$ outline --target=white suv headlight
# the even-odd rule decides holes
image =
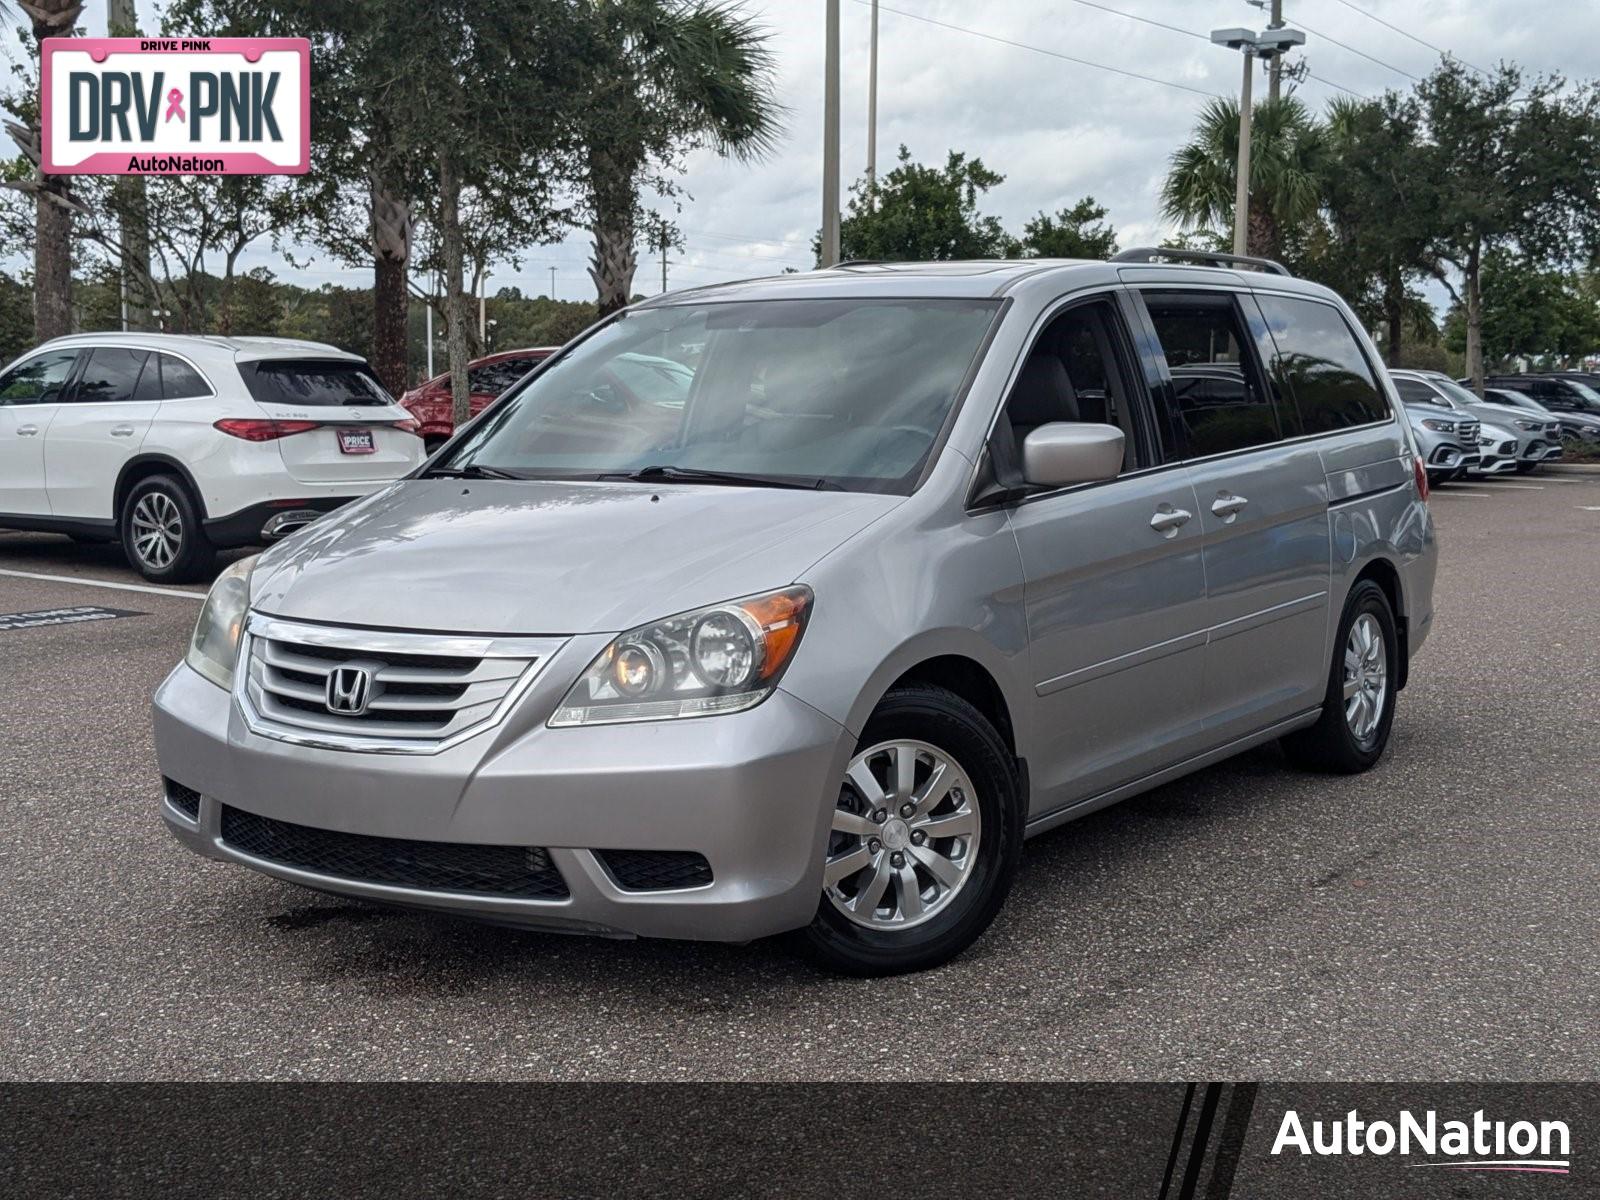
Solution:
[[[812,591],[802,585],[691,611],[622,633],[611,642],[577,680],[548,723],[556,727],[686,718],[739,711],[756,706],[771,693],[792,658],[804,630],[812,602]]]
[[[221,688],[231,691],[244,620],[248,606],[250,576],[259,556],[254,555],[234,563],[221,573],[212,585],[197,621],[185,659],[188,666]]]

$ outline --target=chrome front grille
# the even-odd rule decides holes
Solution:
[[[434,753],[497,724],[558,646],[560,639],[483,637],[354,629],[310,624],[251,614],[246,625],[238,694],[247,723],[257,734],[303,744],[394,753]]]
[[[1481,426],[1475,422],[1463,422],[1458,424],[1456,432],[1458,437],[1470,446],[1477,443]]]

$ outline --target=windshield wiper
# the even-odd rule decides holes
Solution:
[[[601,479],[623,479],[640,482],[675,482],[723,484],[806,490],[843,490],[841,486],[824,478],[804,479],[691,468],[657,464],[643,467],[631,472],[608,473],[600,476]]]
[[[492,467],[472,464],[464,467],[437,466],[424,472],[421,478],[455,478],[468,479],[525,480],[527,477]]]

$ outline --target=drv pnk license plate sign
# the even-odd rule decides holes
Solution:
[[[339,449],[346,454],[370,454],[375,452],[375,445],[373,433],[370,429],[357,429],[353,430],[338,430]]]
[[[310,121],[309,41],[300,38],[49,38],[43,41],[41,77],[42,169],[52,174],[301,174],[309,169]]]

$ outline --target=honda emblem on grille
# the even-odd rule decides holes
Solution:
[[[328,673],[326,681],[325,704],[328,711],[337,715],[359,716],[364,714],[371,698],[372,684],[371,672],[367,668],[353,665],[343,665]]]

